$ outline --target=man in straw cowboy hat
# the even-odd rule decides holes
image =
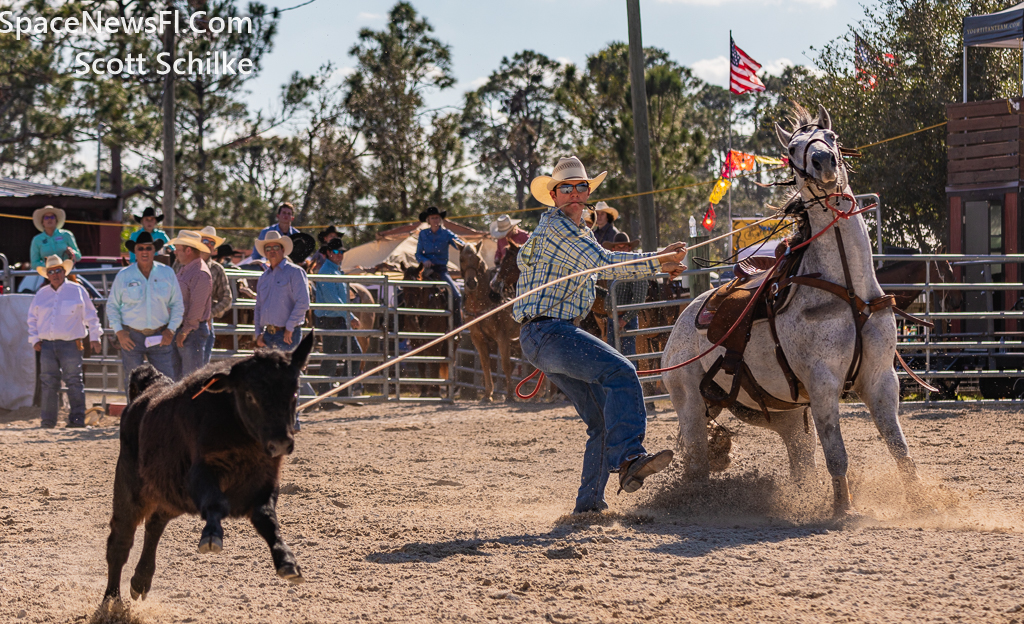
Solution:
[[[633,492],[640,488],[645,478],[667,467],[673,456],[669,449],[650,455],[642,445],[646,429],[646,416],[641,386],[634,365],[602,341],[578,328],[572,321],[586,314],[595,300],[595,285],[590,276],[582,276],[545,289],[515,304],[512,316],[522,324],[520,339],[523,355],[570,398],[588,429],[581,482],[574,512],[600,511],[608,507],[603,495],[609,472],[619,471],[620,491]],[[605,270],[597,275],[605,279],[648,277],[660,271],[679,274],[687,246],[681,242],[671,244],[664,250],[675,253],[655,259],[652,254],[614,253],[602,248],[581,218],[591,193],[603,182],[607,171],[591,179],[577,157],[560,158],[551,176],[540,176],[531,181],[531,193],[540,203],[554,207],[543,214],[536,229],[519,253],[518,264],[522,272],[516,288],[520,294],[575,272],[642,257],[651,258],[645,262]]]
[[[74,236],[70,231],[63,229],[66,219],[65,210],[48,205],[33,212],[32,218],[34,226],[41,232],[32,239],[30,249],[30,261],[32,268],[44,267],[45,258],[55,255],[62,259],[69,259],[73,262],[80,260],[82,256]]]
[[[594,208],[596,215],[596,222],[594,228],[595,239],[600,243],[612,242],[620,231],[615,227],[614,222],[619,218],[619,212],[614,208],[610,207],[607,203],[602,201],[597,203]]]
[[[518,227],[518,224],[523,221],[520,219],[512,219],[507,215],[502,215],[490,224],[489,228],[491,236],[497,241],[497,248],[495,256],[495,265],[499,265],[506,252],[510,241],[514,242],[520,246],[525,243],[530,233]]]
[[[141,215],[133,215],[134,220],[142,226],[131,233],[129,241],[136,241],[143,232],[149,233],[153,241],[161,240],[168,252],[174,252],[173,246],[168,244],[170,239],[166,233],[161,229],[157,228],[157,223],[162,221],[165,216],[161,213],[159,215],[153,207],[147,207]],[[129,253],[129,263],[136,261],[134,253]]]
[[[308,279],[304,270],[296,265],[287,257],[293,250],[292,239],[276,231],[269,231],[264,239],[255,241],[255,249],[269,261],[269,267],[260,277],[257,283],[257,296],[254,311],[254,320],[257,347],[275,347],[284,351],[290,351],[296,348],[302,336],[301,328],[310,305]]]
[[[233,304],[233,294],[224,267],[215,260],[211,260],[213,253],[218,251],[225,241],[222,237],[217,236],[216,229],[212,226],[205,226],[199,233],[202,238],[202,243],[211,251],[201,251],[200,254],[204,262],[210,270],[212,282],[211,309],[209,327],[209,334],[204,348],[203,361],[204,365],[210,362],[215,339],[212,322],[230,310]]]
[[[184,306],[182,322],[174,342],[174,357],[175,379],[179,381],[204,365],[204,354],[209,331],[213,283],[211,271],[202,258],[203,253],[209,254],[211,249],[203,243],[201,234],[193,231],[183,230],[170,243],[176,246],[175,252],[176,260],[181,266],[177,276]]]
[[[85,427],[85,398],[82,363],[83,340],[88,339],[95,353],[101,349],[99,341],[102,333],[96,310],[87,291],[79,284],[66,280],[73,267],[73,261],[53,254],[45,259],[44,266],[38,267],[37,272],[49,281],[49,287],[45,286],[36,293],[30,306],[28,316],[29,342],[40,355],[41,404],[41,427],[52,428],[56,426],[61,378],[67,386],[70,409],[67,427],[72,428]]]
[[[156,253],[163,248],[163,240],[153,240],[151,233],[143,232],[134,241],[130,240],[125,243],[127,249],[135,254],[136,261],[123,269],[117,274],[110,289],[106,309],[108,321],[120,344],[124,377],[124,388],[128,389],[129,374],[146,359],[160,372],[170,378],[174,378],[174,360],[172,343],[175,333],[182,323],[184,308],[180,286],[172,268],[154,261]]]
[[[277,223],[261,230],[257,237],[257,240],[264,240],[270,232],[276,232],[284,236],[290,236],[301,232],[292,226],[294,219],[294,207],[292,203],[285,201],[279,205],[276,213],[277,219]],[[263,256],[258,247],[254,249],[252,256],[254,260],[262,260]]]

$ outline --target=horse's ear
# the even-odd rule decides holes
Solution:
[[[788,147],[793,135],[792,133],[785,130],[776,122],[775,125],[776,134],[779,140],[783,147]]]
[[[478,253],[482,247],[482,245],[483,241],[481,240],[479,241],[473,245],[473,250]]]
[[[300,370],[305,367],[307,359],[313,347],[315,330],[311,328],[309,332],[300,342],[297,348],[291,353],[291,365],[298,370]]]
[[[818,108],[818,114],[817,125],[821,128],[827,130],[832,130],[832,121],[830,115],[825,107],[819,103]]]

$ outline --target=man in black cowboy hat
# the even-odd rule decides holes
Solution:
[[[359,329],[358,321],[351,312],[340,310],[322,310],[318,309],[313,311],[315,316],[315,327],[327,330]],[[346,249],[343,245],[340,234],[336,234],[319,251],[326,257],[318,271],[318,275],[345,275],[341,268]],[[350,304],[348,283],[338,281],[315,280],[316,303],[329,304]],[[350,336],[320,334],[323,338],[323,351],[325,355],[332,354],[362,353],[359,344]],[[338,360],[326,359],[321,362],[320,376],[334,377],[337,373]],[[321,384],[317,391],[322,393],[328,391],[333,384]],[[345,366],[345,376],[352,376],[351,362]]]
[[[143,363],[144,358],[160,372],[173,379],[174,369],[172,339],[183,321],[184,303],[177,277],[171,267],[154,262],[155,255],[163,246],[163,240],[154,240],[149,232],[141,232],[134,240],[126,241],[126,247],[136,255],[136,262],[121,270],[114,279],[107,301],[106,312],[109,325],[115,331],[121,350],[125,386],[126,390],[131,372]]]
[[[437,278],[448,283],[453,295],[453,309],[455,326],[461,326],[461,293],[448,272],[448,249],[450,245],[460,251],[467,244],[450,230],[443,226],[443,221],[446,216],[446,211],[439,211],[437,207],[432,206],[419,214],[419,220],[428,224],[429,228],[420,230],[417,244],[416,259],[423,265],[424,269],[431,269]]]
[[[147,207],[141,215],[134,216],[135,221],[141,224],[142,227],[133,232],[128,240],[133,241],[137,241],[139,235],[143,232],[149,233],[153,241],[161,241],[163,245],[167,245],[167,252],[173,252],[174,248],[169,243],[170,239],[163,230],[156,228],[156,224],[164,219],[163,213],[158,215],[153,207]],[[133,263],[136,262],[135,254],[130,251],[129,262]]]

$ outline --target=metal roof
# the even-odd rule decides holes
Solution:
[[[101,199],[116,199],[116,195],[108,193],[96,193],[92,191],[25,181],[16,179],[0,177],[0,197],[61,196]]]

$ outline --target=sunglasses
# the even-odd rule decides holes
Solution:
[[[209,247],[213,247],[215,246],[215,242],[213,239],[203,238],[202,237],[201,241],[203,244]]]
[[[47,275],[54,275],[58,274],[63,273],[64,269],[61,267],[58,268],[50,269],[46,271]]]
[[[569,194],[574,191],[580,193],[588,192],[590,189],[588,182],[583,182],[576,184],[563,184],[556,187],[561,194]]]
[[[151,245],[136,245],[133,252],[137,254],[141,252],[150,252],[155,251],[155,246]]]
[[[52,214],[45,214],[47,215],[43,215],[42,219],[43,221],[50,220],[57,220],[56,216]]]
[[[279,245],[265,245],[264,250],[266,252],[279,251],[283,250],[283,246]]]

